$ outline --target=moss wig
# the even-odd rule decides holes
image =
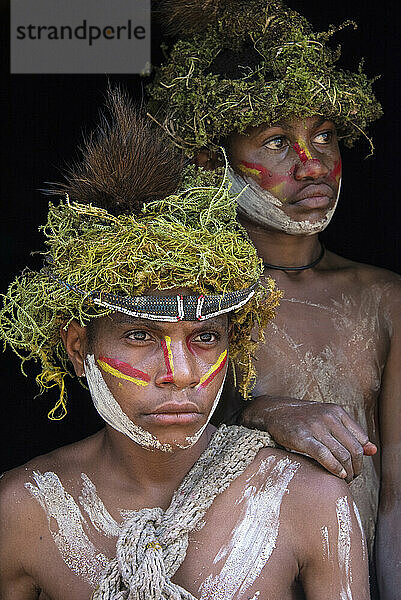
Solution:
[[[308,21],[298,13],[288,8],[279,0],[183,0],[163,0],[160,10],[172,33],[180,35],[180,39],[174,44],[164,65],[157,70],[154,82],[149,86],[152,116],[163,124],[178,146],[191,155],[202,148],[216,149],[228,135],[234,132],[243,133],[249,127],[264,123],[273,124],[291,117],[306,117],[319,114],[333,121],[347,146],[351,146],[360,135],[365,135],[370,123],[382,115],[381,108],[372,91],[372,81],[363,72],[361,65],[355,74],[335,67],[340,54],[340,47],[332,51],[327,43],[334,33],[346,26],[355,26],[351,21],[325,32],[314,32]],[[167,107],[167,114],[161,115],[162,107]]]
[[[93,304],[92,293],[97,291],[131,297],[153,290],[159,291],[179,287],[189,288],[201,294],[222,293],[244,289],[257,281],[263,269],[255,249],[236,219],[235,198],[230,196],[221,173],[203,179],[190,167],[181,186],[182,191],[171,192],[179,183],[181,172],[179,159],[169,146],[132,107],[128,99],[115,91],[109,101],[112,117],[110,122],[104,118],[97,132],[86,141],[81,162],[69,169],[66,184],[52,188],[52,194],[64,194],[59,204],[50,203],[47,222],[42,228],[45,237],[44,266],[40,271],[26,270],[10,284],[0,314],[0,337],[23,361],[38,361],[41,369],[36,381],[44,388],[60,386],[60,398],[48,416],[60,420],[66,413],[65,376],[73,373],[59,331],[75,319],[84,327],[94,318],[110,314],[112,310]],[[256,339],[262,339],[263,329],[272,317],[280,295],[270,280],[265,288],[260,285],[250,301],[232,314],[233,331],[230,346],[231,360],[238,368],[240,389],[246,397],[255,374],[252,358],[257,343],[250,334],[257,325]],[[170,188],[169,196],[163,199],[163,187]]]

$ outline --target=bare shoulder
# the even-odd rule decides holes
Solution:
[[[319,522],[321,525],[328,520],[335,520],[338,503],[345,502],[353,504],[352,496],[348,485],[345,481],[331,474],[313,460],[299,454],[275,448],[263,448],[259,453],[246,472],[246,482],[251,483],[257,489],[265,488],[271,491],[265,496],[268,501],[273,497],[281,496],[283,516],[286,523],[286,528],[294,533],[299,529],[299,523],[315,525]]]
[[[328,251],[327,256],[327,261],[328,270],[334,273],[336,276],[341,278],[340,282],[344,290],[350,287],[360,294],[370,293],[370,295],[383,310],[393,314],[395,318],[399,312],[399,308],[401,301],[401,275],[386,269],[349,260]]]
[[[359,282],[366,285],[377,284],[394,284],[401,292],[401,276],[398,274],[387,269],[354,261],[340,256],[334,253],[327,251],[328,265],[330,269],[347,272],[358,278]]]
[[[315,461],[298,453],[290,452],[277,448],[263,448],[258,454],[250,468],[253,473],[259,473],[267,475],[274,471],[278,473],[282,473],[287,472],[291,473],[290,484],[294,501],[300,510],[303,506],[307,511],[312,498],[315,504],[320,501],[324,505],[332,506],[332,500],[337,498],[340,495],[349,493],[349,488],[345,481],[331,474],[322,467]],[[321,498],[317,498],[319,492]]]
[[[33,513],[37,511],[38,504],[32,501],[32,496],[27,491],[35,473],[43,474],[49,472],[56,473],[61,477],[72,480],[79,476],[84,467],[95,461],[99,451],[99,434],[94,435],[76,443],[62,447],[44,455],[38,456],[21,466],[4,473],[0,480],[0,514],[3,519],[18,519],[26,517],[32,522]]]
[[[48,486],[56,495],[58,477],[65,481],[72,482],[79,480],[82,466],[90,464],[94,459],[94,454],[99,443],[99,434],[95,436],[35,458],[24,465],[7,472],[0,478],[0,597],[6,600],[35,599],[43,596],[41,584],[37,583],[43,580],[43,566],[52,561],[53,553],[52,538],[49,532],[49,517],[43,509],[45,496],[41,491],[41,486]]]
[[[329,473],[313,460],[301,455],[274,448],[267,448],[260,451],[252,467],[252,471],[255,475],[263,473],[265,480],[264,484],[260,481],[257,485],[266,485],[274,493],[266,495],[267,501],[271,502],[273,497],[275,502],[280,498],[280,509],[281,533],[292,546],[301,563],[312,549],[322,548],[322,531],[337,532],[340,521],[345,519],[355,524],[355,531],[359,530],[359,515],[348,485],[345,481]]]

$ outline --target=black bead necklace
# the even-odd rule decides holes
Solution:
[[[299,266],[293,267],[295,266],[288,266],[290,267],[284,266],[275,265],[268,263],[264,262],[264,267],[266,268],[285,271],[300,271],[304,270],[309,269],[317,265],[322,259],[325,253],[325,248],[322,242],[320,242],[321,248],[320,254],[315,260],[310,263],[306,265]]]

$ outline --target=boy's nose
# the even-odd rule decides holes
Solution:
[[[163,354],[164,363],[161,367],[155,381],[156,385],[161,385],[172,384],[178,389],[183,389],[189,387],[194,387],[200,382],[200,376],[194,356],[190,353],[185,344],[178,342],[173,343],[169,336],[165,336],[161,342],[161,346]]]
[[[310,179],[316,179],[324,177],[329,173],[329,169],[320,159],[316,157],[314,148],[308,146],[306,142],[301,141],[294,143],[292,147],[297,155],[299,160],[296,165],[294,173],[295,180]]]

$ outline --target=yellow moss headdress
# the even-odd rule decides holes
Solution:
[[[168,145],[132,107],[127,99],[117,92],[113,92],[110,104],[112,119],[110,123],[104,119],[96,134],[87,141],[82,162],[69,171],[66,184],[54,189],[53,193],[67,192],[72,195],[56,205],[50,202],[47,223],[42,227],[46,246],[44,267],[38,271],[26,270],[10,284],[0,311],[0,337],[24,362],[32,359],[40,362],[41,371],[36,380],[44,388],[59,385],[61,397],[48,416],[60,420],[66,413],[65,377],[72,372],[60,335],[60,329],[75,319],[85,326],[92,319],[115,311],[94,303],[93,292],[111,293],[128,298],[150,291],[184,287],[200,294],[222,294],[246,288],[258,281],[263,268],[255,249],[236,219],[236,200],[228,192],[220,174],[210,176],[206,182],[192,169],[188,170],[180,191],[161,198],[164,188],[177,186],[181,167],[178,159]],[[241,392],[246,396],[254,376],[252,357],[257,343],[250,338],[255,325],[259,325],[259,340],[263,335],[263,329],[273,315],[280,296],[271,280],[265,288],[258,286],[249,302],[232,314],[233,331],[230,348],[232,361],[239,367]]]
[[[361,134],[366,135],[367,126],[383,113],[372,91],[372,83],[362,71],[362,63],[356,73],[338,69],[335,64],[340,56],[340,46],[334,51],[326,44],[335,32],[354,23],[348,22],[318,34],[303,16],[287,7],[278,0],[161,0],[163,17],[174,34],[179,34],[181,39],[174,44],[164,65],[156,71],[155,82],[148,87],[152,101],[150,113],[159,121],[165,116],[163,125],[178,146],[184,149],[189,156],[203,147],[216,149],[228,135],[234,132],[243,133],[247,127],[268,123],[272,124],[291,117],[306,117],[319,114],[333,120],[346,145],[351,146]]]

